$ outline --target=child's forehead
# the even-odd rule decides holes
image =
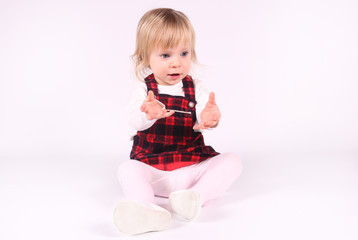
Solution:
[[[191,45],[190,42],[186,41],[187,42],[182,42],[175,44],[169,45],[161,44],[157,44],[153,46],[153,51],[164,51],[169,50],[167,51],[183,50],[187,50],[191,49]]]

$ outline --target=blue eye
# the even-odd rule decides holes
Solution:
[[[181,55],[181,56],[185,56],[184,57],[188,55],[188,51],[184,51]]]
[[[168,58],[169,56],[169,54],[162,54],[161,57],[164,58]]]

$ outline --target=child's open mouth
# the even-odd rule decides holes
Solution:
[[[172,79],[176,79],[181,76],[180,75],[179,73],[174,73],[172,74],[168,74],[168,76]]]

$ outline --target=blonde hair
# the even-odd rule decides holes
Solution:
[[[135,71],[136,75],[140,80],[145,74],[149,67],[149,59],[153,49],[158,47],[164,49],[175,47],[181,43],[190,43],[191,47],[191,59],[194,64],[197,60],[195,49],[195,32],[189,20],[186,15],[179,11],[167,8],[158,8],[146,12],[140,20],[138,24],[136,36],[136,48],[134,53],[132,56],[135,63]]]

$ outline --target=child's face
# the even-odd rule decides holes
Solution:
[[[173,48],[167,49],[154,48],[150,56],[149,62],[149,66],[153,73],[158,84],[163,85],[173,85],[179,82],[189,73],[191,65],[191,53],[190,44],[181,44]]]

